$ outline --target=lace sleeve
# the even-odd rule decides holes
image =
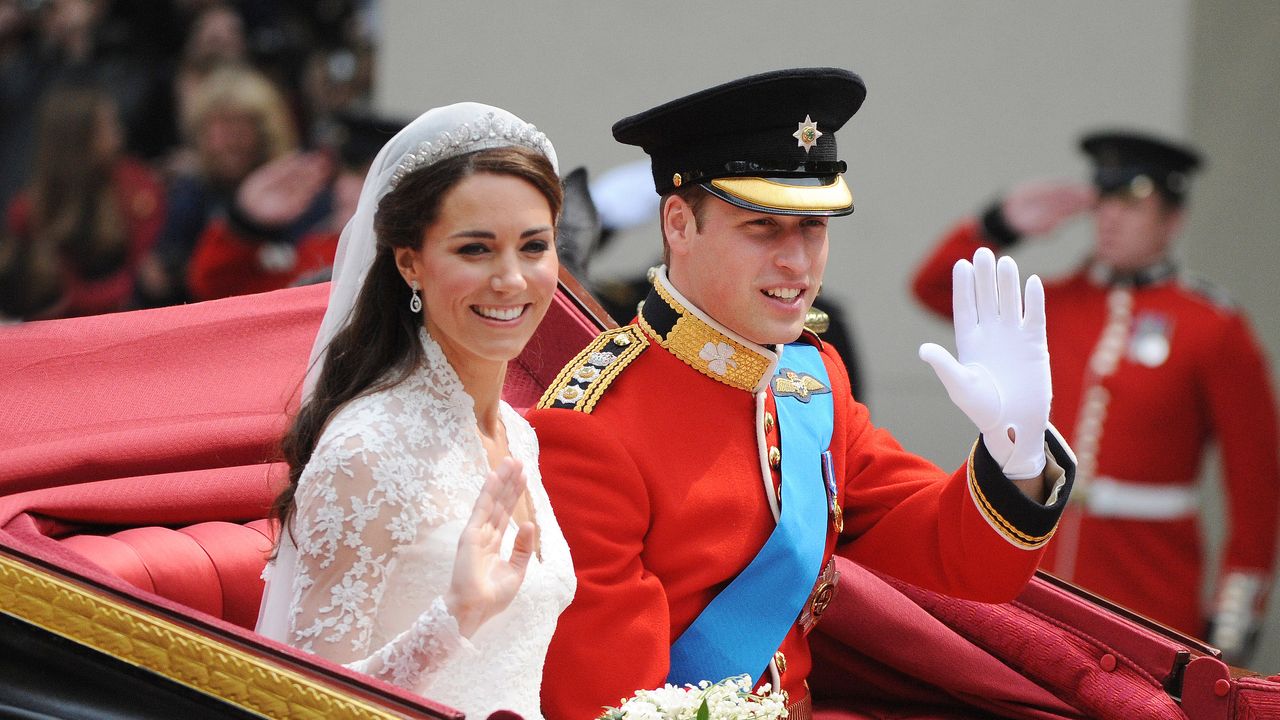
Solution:
[[[460,633],[441,596],[423,610],[411,626],[380,647],[372,647],[376,613],[381,605],[395,548],[416,540],[421,513],[434,513],[415,464],[394,439],[374,430],[321,439],[299,483],[294,531],[298,552],[298,570],[294,578],[289,638],[292,645],[412,690],[424,674],[429,674],[455,653],[473,651],[470,644]]]

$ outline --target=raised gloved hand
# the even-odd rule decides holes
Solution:
[[[1009,257],[1001,257],[998,263],[989,248],[978,249],[972,263],[961,259],[953,268],[953,318],[956,340],[957,357],[935,343],[922,344],[919,357],[931,365],[954,403],[979,427],[986,447],[1008,478],[1019,480],[1040,476],[1045,466],[1044,435],[1047,428],[1052,391],[1045,328],[1044,292],[1040,279],[1034,274],[1027,279],[1024,306],[1017,264]]]

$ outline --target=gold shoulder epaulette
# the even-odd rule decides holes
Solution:
[[[819,335],[826,332],[830,329],[830,317],[828,313],[815,307],[811,307],[806,313],[804,327]]]
[[[540,399],[537,407],[541,409],[558,408],[590,413],[604,392],[623,369],[645,350],[650,342],[642,330],[635,326],[624,326],[604,332],[565,366]]]

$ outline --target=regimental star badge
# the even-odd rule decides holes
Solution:
[[[830,393],[830,389],[824,385],[813,376],[805,373],[798,373],[792,370],[783,368],[774,378],[772,383],[775,396],[786,396],[793,397],[807,404],[813,394]]]
[[[798,123],[798,130],[792,135],[797,139],[799,147],[803,147],[807,154],[813,146],[816,145],[818,139],[824,134],[817,129],[816,122],[812,121],[808,114],[803,122]]]

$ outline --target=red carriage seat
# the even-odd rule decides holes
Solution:
[[[263,585],[260,575],[274,538],[274,527],[264,518],[287,473],[276,446],[296,406],[307,357],[327,299],[327,284],[183,306],[0,328],[0,531],[126,581],[143,590],[247,628],[253,628]],[[519,410],[532,406],[560,368],[600,330],[572,292],[563,288],[525,352],[510,365],[504,398]]]
[[[242,525],[223,521],[209,521],[175,529],[158,526],[131,528],[107,535],[83,534],[70,535],[60,540],[64,546],[92,561],[97,565],[143,590],[163,596],[180,604],[250,629],[255,625],[263,584],[261,577],[264,559],[270,551],[275,537],[274,524],[262,518]]]

